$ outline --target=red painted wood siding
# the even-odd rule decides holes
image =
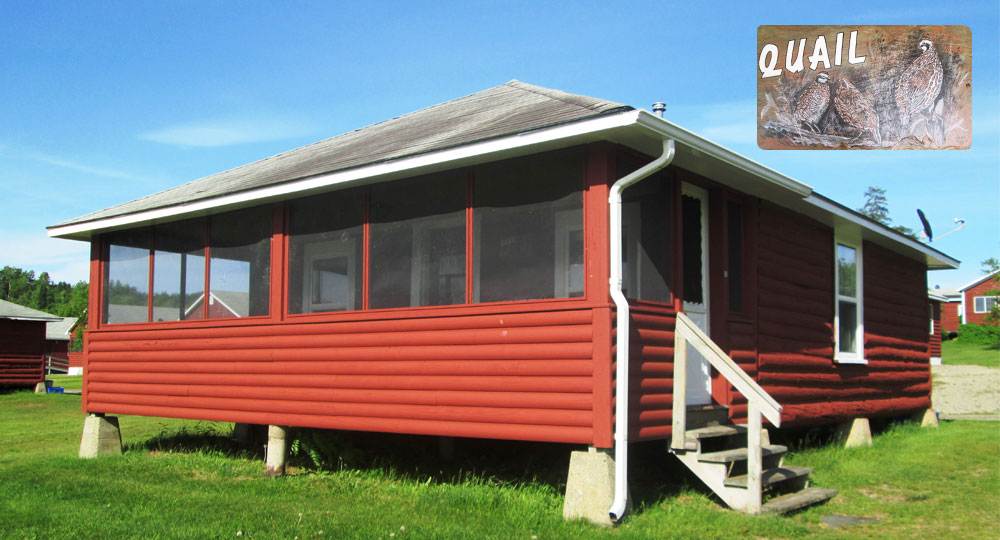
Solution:
[[[928,328],[926,294],[926,268],[921,264],[869,243],[863,246],[865,347],[867,365],[836,364],[833,360],[833,231],[804,217],[764,204],[761,208],[759,226],[759,382],[784,407],[783,422],[788,425],[822,424],[860,416],[871,417],[900,414],[930,407],[930,375],[928,357]]]
[[[872,416],[906,413],[930,407],[931,381],[929,346],[928,311],[926,297],[926,268],[912,260],[866,241],[864,245],[864,272],[865,354],[868,361],[868,373],[873,382],[859,387],[871,392],[871,399],[882,402]]]
[[[638,304],[630,307],[630,341],[629,345],[630,393],[629,412],[630,440],[641,440],[662,439],[668,437],[671,431],[672,415],[673,371],[675,312],[672,307]]]
[[[942,330],[941,317],[942,306],[947,305],[937,301],[929,301],[931,317],[933,321],[933,331],[929,326],[928,331],[930,332],[929,339],[929,356],[939,358],[941,357],[941,334]]]
[[[85,360],[83,352],[68,352],[68,363],[69,367],[83,367]]]
[[[592,443],[595,437],[593,405],[594,310],[588,309],[556,309],[552,311],[442,317],[400,317],[387,320],[206,328],[91,331],[88,355],[88,411],[325,428],[580,443]]]
[[[965,315],[964,324],[988,324],[984,319],[988,313],[975,313],[974,298],[979,297],[992,296],[988,292],[992,290],[1000,289],[994,276],[978,284],[963,292],[965,308]]]
[[[961,309],[961,303],[957,301],[953,302],[942,303],[941,308],[941,325],[944,330],[950,332],[957,332],[961,323],[960,321]]]
[[[32,386],[44,380],[45,322],[11,320],[7,319],[0,319],[0,385],[19,386]]]

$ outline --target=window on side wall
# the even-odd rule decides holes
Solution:
[[[835,349],[834,360],[840,363],[867,363],[864,357],[863,304],[863,267],[861,241],[838,231],[835,241],[835,325]]]
[[[991,312],[994,306],[1000,301],[1000,297],[992,296],[988,296],[984,297],[974,297],[974,313],[980,314]]]

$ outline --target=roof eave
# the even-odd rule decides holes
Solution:
[[[635,125],[641,111],[629,110],[504,136],[455,147],[313,176],[264,187],[207,199],[74,224],[47,227],[48,237],[81,240],[89,240],[92,234],[180,219],[277,200],[326,189],[342,184],[359,185],[378,182],[486,160],[499,159],[542,149],[562,147],[601,139],[607,132]]]

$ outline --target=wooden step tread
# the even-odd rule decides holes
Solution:
[[[746,426],[720,425],[715,426],[710,426],[697,429],[689,430],[685,433],[686,438],[695,440],[709,438],[720,437],[743,434],[747,432]]]
[[[835,496],[839,491],[835,489],[811,488],[807,488],[798,492],[788,494],[776,497],[763,504],[761,509],[763,513],[788,513],[809,506],[824,502]]]
[[[787,480],[800,477],[807,476],[814,470],[812,468],[806,467],[787,466],[769,469],[762,471],[761,480],[762,486],[766,486]],[[746,474],[727,478],[724,483],[728,487],[742,488],[746,490],[748,478]]]
[[[746,447],[727,450],[700,454],[697,459],[702,462],[719,463],[730,463],[747,459],[748,451]],[[780,445],[761,446],[761,456],[767,456],[777,454],[782,454],[787,452],[787,447]]]

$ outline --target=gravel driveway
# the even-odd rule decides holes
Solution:
[[[1000,369],[971,365],[941,365],[932,367],[933,386],[932,399],[932,406],[940,415],[941,419],[965,419],[1000,420]]]

